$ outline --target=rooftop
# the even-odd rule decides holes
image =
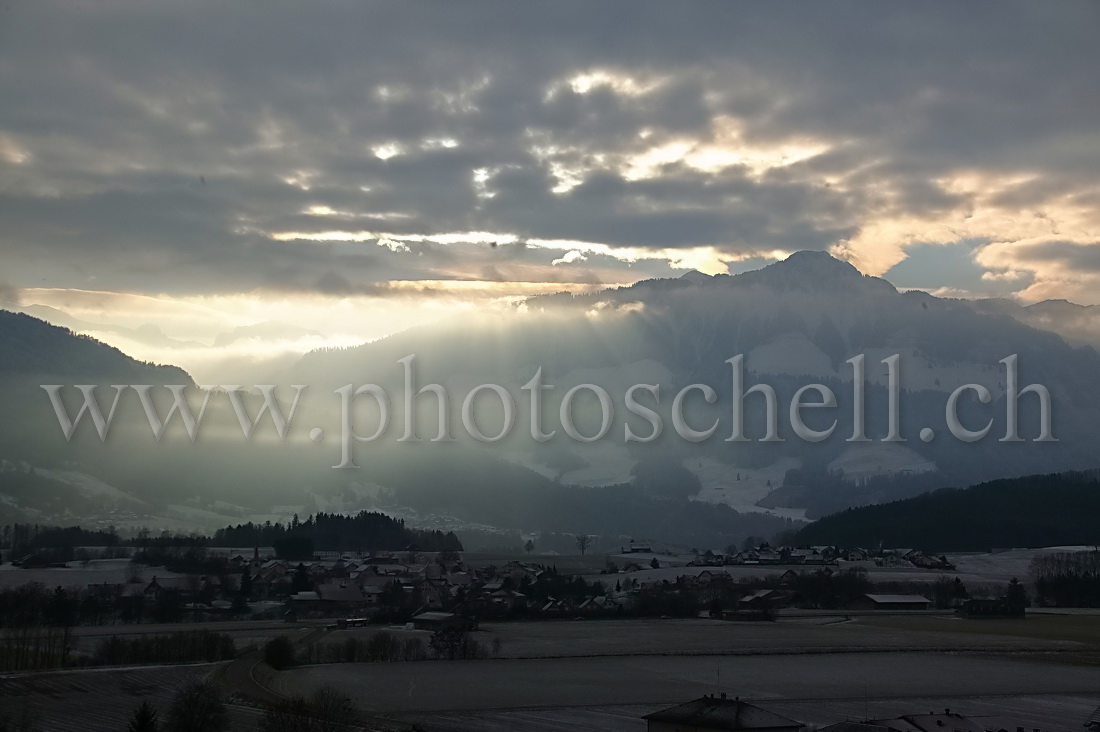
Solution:
[[[644,716],[646,720],[708,727],[706,728],[731,730],[770,729],[797,729],[802,727],[801,723],[773,713],[737,699],[730,699],[723,697],[707,696]]]

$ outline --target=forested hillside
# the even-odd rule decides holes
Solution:
[[[1100,472],[1091,471],[1032,476],[988,482],[965,489],[944,489],[912,498],[885,504],[851,509],[825,517],[798,532],[797,542],[809,545],[834,544],[849,547],[911,547],[929,551],[985,551],[997,547],[1034,547],[1068,545],[1094,545],[1100,543]]]

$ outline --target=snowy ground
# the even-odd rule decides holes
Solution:
[[[900,581],[932,582],[941,577],[959,578],[969,586],[1001,587],[1014,577],[1026,582],[1030,577],[1030,564],[1037,554],[1088,549],[1092,547],[1051,547],[1040,549],[1021,549],[992,553],[969,553],[946,556],[957,568],[953,571],[930,570],[914,567],[879,567],[872,561],[849,562],[841,560],[834,570],[843,570],[856,567],[864,569],[872,582]],[[779,575],[789,569],[802,573],[815,571],[818,567],[801,565],[728,565],[720,567],[684,566],[694,558],[688,554],[679,554],[675,556],[642,554],[622,554],[609,557],[619,565],[634,561],[646,568],[635,572],[596,576],[595,570],[588,579],[602,579],[609,582],[630,578],[639,582],[673,580],[680,575],[696,575],[705,570],[720,570],[728,572],[734,579],[751,578],[762,578]],[[658,569],[647,568],[652,558],[656,558],[661,565]]]
[[[41,476],[67,484],[76,488],[85,496],[103,498],[119,501],[130,502],[139,505],[146,505],[144,502],[94,477],[75,471],[66,471],[39,469],[38,472]]]
[[[702,484],[702,490],[692,499],[702,502],[727,505],[740,512],[760,512],[793,519],[805,519],[805,509],[779,508],[771,509],[755,505],[781,485],[788,470],[799,467],[800,461],[794,458],[783,458],[766,467],[758,469],[747,469],[720,462],[708,457],[694,457],[683,460],[683,465],[697,476]]]
[[[362,707],[374,712],[417,712],[559,706],[678,703],[709,693],[725,693],[755,700],[842,700],[909,696],[919,689],[920,695],[966,697],[1014,694],[1065,694],[1094,695],[1100,684],[1100,668],[1049,665],[1035,662],[941,654],[911,653],[902,657],[887,653],[765,656],[653,656],[501,660],[315,666],[281,674],[287,690],[307,691],[330,684],[354,696]]]
[[[848,448],[836,459],[827,466],[829,470],[841,470],[848,480],[859,480],[874,476],[902,473],[921,473],[936,470],[936,465],[914,451],[896,443],[871,442],[854,444]]]

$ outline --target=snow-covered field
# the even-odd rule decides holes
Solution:
[[[25,569],[6,563],[0,565],[0,586],[11,587],[34,583],[40,583],[49,588],[60,587],[85,587],[90,584],[109,583],[123,583],[130,579],[130,561],[126,559],[107,559],[103,560],[91,560],[87,564],[75,561],[69,563],[68,568]],[[156,568],[141,566],[137,572],[144,582],[148,582],[154,576],[165,578],[183,576],[168,571],[161,567]]]
[[[800,461],[794,458],[783,458],[768,466],[758,469],[747,469],[720,462],[708,457],[692,457],[684,460],[683,465],[697,476],[702,484],[702,489],[692,500],[727,505],[740,512],[753,512],[768,513],[786,518],[805,519],[805,510],[796,508],[766,508],[755,505],[782,484],[787,471],[800,466]]]
[[[936,465],[907,447],[894,443],[878,442],[854,443],[828,465],[828,470],[841,470],[849,480],[859,480],[874,476],[902,473],[920,473],[936,470]]]
[[[744,656],[652,656],[497,660],[314,666],[280,674],[280,688],[302,694],[329,684],[353,696],[362,707],[377,712],[416,712],[583,705],[678,703],[709,693],[723,692],[758,700],[806,699],[831,700],[911,696],[917,690],[928,696],[971,696],[1017,694],[1093,694],[1100,685],[1100,669],[1001,659],[913,652],[901,657],[888,653],[838,654]]]

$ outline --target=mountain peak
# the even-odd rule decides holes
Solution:
[[[790,254],[786,259],[771,266],[780,266],[785,268],[794,267],[812,269],[819,272],[824,271],[842,272],[846,274],[854,274],[863,275],[853,265],[846,261],[835,257],[826,251],[812,250],[801,250]]]
[[[712,282],[715,278],[712,276],[693,269],[680,276],[679,279],[690,282],[694,284],[704,284]]]
[[[784,260],[776,262],[761,269],[741,274],[736,278],[744,282],[762,284],[779,289],[818,290],[840,290],[863,286],[886,288],[896,292],[895,288],[884,280],[863,274],[849,262],[839,259],[824,251],[806,250],[793,253]]]

